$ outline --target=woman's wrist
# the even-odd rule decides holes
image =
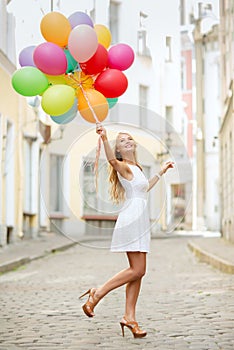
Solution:
[[[159,178],[157,179],[160,179],[164,173],[164,171],[162,170],[154,175],[157,177]]]
[[[102,135],[101,137],[103,142],[108,140],[106,135]]]

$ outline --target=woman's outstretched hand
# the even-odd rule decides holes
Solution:
[[[163,173],[166,173],[168,169],[173,168],[174,168],[174,165],[175,163],[171,161],[169,161],[165,163],[162,168]]]
[[[99,134],[102,138],[106,139],[107,137],[106,129],[101,125],[103,124],[97,123],[96,126],[96,133]]]

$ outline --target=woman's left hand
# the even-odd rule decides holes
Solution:
[[[163,173],[166,173],[168,169],[173,168],[174,168],[174,165],[175,163],[171,161],[169,161],[165,163],[162,168]]]

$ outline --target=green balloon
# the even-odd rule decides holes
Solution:
[[[13,74],[12,79],[12,85],[15,90],[16,91],[20,94],[24,96],[35,96],[42,93],[48,88],[49,84],[49,82],[47,78],[38,68],[29,66],[27,66],[18,70]]]
[[[67,62],[67,68],[66,73],[69,73],[74,71],[74,70],[79,68],[79,64],[78,63],[73,57],[68,49],[65,49],[64,52],[66,56]]]
[[[114,107],[118,101],[118,98],[106,98],[110,109]]]

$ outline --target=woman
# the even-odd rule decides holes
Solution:
[[[101,286],[97,288],[92,288],[79,297],[81,298],[89,293],[88,301],[82,307],[85,314],[89,317],[94,317],[94,308],[105,295],[114,289],[126,284],[126,297],[125,314],[120,323],[124,337],[124,327],[129,328],[135,338],[140,338],[145,337],[147,333],[139,328],[136,318],[135,311],[141,285],[142,278],[146,271],[146,255],[149,251],[150,239],[150,227],[149,216],[147,210],[147,192],[158,182],[160,178],[169,168],[173,168],[173,162],[167,162],[163,167],[161,171],[148,181],[144,175],[141,167],[136,160],[136,143],[128,132],[123,131],[118,134],[116,140],[115,151],[113,151],[108,141],[106,130],[102,125],[98,124],[96,132],[101,135],[107,159],[111,166],[110,177],[110,181],[112,185],[111,192],[112,199],[118,202],[124,199],[125,194],[126,199],[117,220],[114,230],[111,246],[111,251],[118,252],[126,252],[129,263],[129,267],[121,271]]]

